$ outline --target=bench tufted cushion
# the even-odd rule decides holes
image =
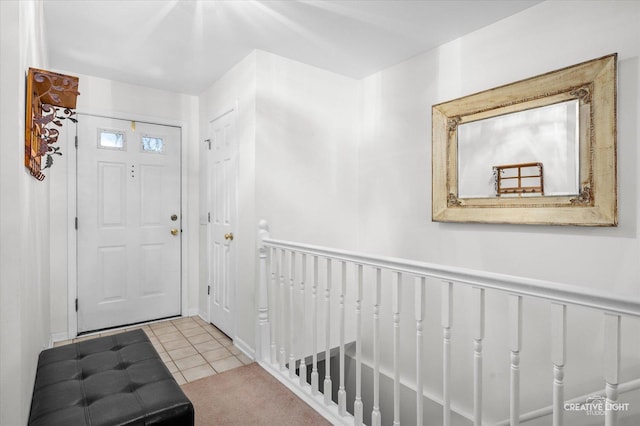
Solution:
[[[45,350],[39,356],[29,421],[29,426],[82,425],[100,426],[115,425],[194,425],[194,408],[162,361],[146,335],[141,329]]]

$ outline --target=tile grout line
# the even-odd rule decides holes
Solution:
[[[136,329],[142,329],[149,338],[154,347],[158,352],[162,360],[176,380],[181,385],[251,363],[253,361],[233,346],[233,342],[217,328],[197,317],[184,317],[128,327],[114,331],[109,331],[56,343],[54,346],[59,346]],[[217,351],[215,355],[211,354]],[[211,362],[208,357],[212,358]]]
[[[191,317],[152,324],[149,328],[159,345],[167,355],[170,361],[163,360],[169,369],[171,361],[177,371],[172,373],[179,384],[187,383],[195,380],[222,372],[234,367],[245,365],[241,358],[234,353],[233,349],[229,350],[233,342],[225,336],[214,326]],[[216,350],[224,350],[225,356],[210,361],[204,355],[208,351],[202,351],[197,346],[208,341],[213,341],[219,346]],[[208,338],[201,342],[193,342],[195,336],[207,334]],[[180,346],[173,349],[168,349],[172,346],[169,342],[175,342],[181,340]],[[228,363],[231,359],[232,366],[219,364]],[[159,332],[159,330],[170,328],[172,330]],[[199,332],[188,331],[200,328]],[[165,338],[171,333],[171,339]],[[252,361],[247,358],[248,362]],[[164,340],[161,336],[165,336]]]

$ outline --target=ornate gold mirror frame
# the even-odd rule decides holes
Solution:
[[[604,57],[433,106],[432,110],[433,164],[432,221],[461,222],[609,226],[617,226],[616,101],[616,53]],[[520,113],[563,103],[574,105],[576,142],[575,155],[575,190],[556,194],[549,194],[540,186],[552,180],[545,164],[543,180],[542,165],[529,175],[522,175],[525,164],[502,165],[493,160],[491,154],[483,150],[493,135],[486,132],[470,142],[476,154],[462,160],[459,151],[459,129],[466,124]],[[479,167],[494,175],[496,189],[500,183],[512,185],[508,195],[498,189],[495,193],[469,196],[459,192],[460,166],[461,161],[467,163],[482,162]],[[511,140],[509,149],[520,151],[521,140]],[[532,144],[530,151],[537,150],[535,137],[529,137],[526,143]],[[533,177],[537,178],[534,186],[523,183]],[[503,180],[498,179],[497,173],[516,173],[502,176]],[[499,151],[501,142],[491,142]]]

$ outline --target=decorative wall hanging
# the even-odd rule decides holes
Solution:
[[[79,94],[77,90],[79,79],[75,77],[38,69],[30,68],[27,75],[26,88],[25,146],[25,165],[36,179],[41,181],[46,177],[41,171],[53,165],[53,156],[62,154],[59,146],[54,145],[57,141],[59,134],[58,127],[62,127],[62,120],[69,120],[76,123],[75,117],[76,99]]]
[[[616,53],[604,57],[433,106],[432,111],[433,152],[432,221],[603,226],[617,226],[616,81]]]

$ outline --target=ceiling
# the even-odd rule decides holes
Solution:
[[[270,0],[44,0],[44,15],[49,64],[52,68],[188,94],[200,94],[234,65],[256,48],[357,79],[362,78],[537,4],[540,0]]]

